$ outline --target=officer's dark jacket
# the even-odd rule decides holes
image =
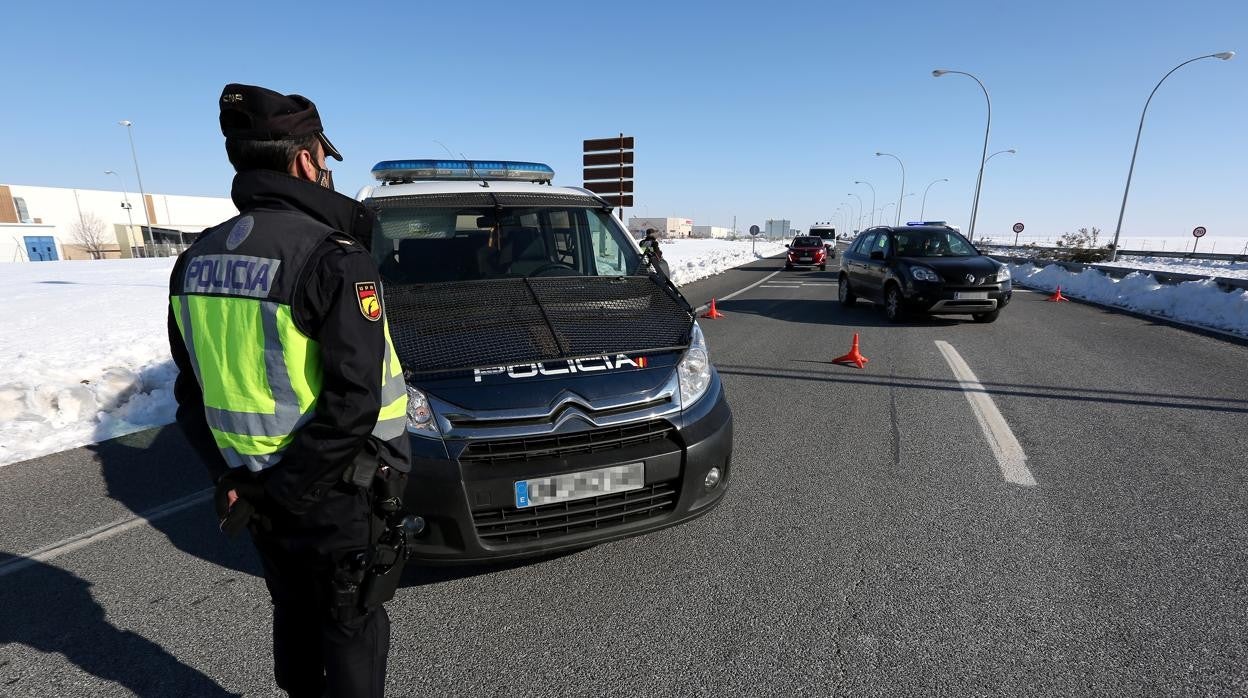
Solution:
[[[257,475],[274,501],[293,512],[307,509],[358,458],[378,454],[385,463],[407,470],[406,437],[383,443],[371,435],[381,407],[382,366],[379,360],[387,351],[383,325],[362,313],[356,284],[379,282],[377,267],[366,249],[376,218],[360,203],[327,189],[278,172],[252,171],[236,175],[231,196],[241,215],[205,231],[175,265],[171,278],[171,296],[182,292],[187,261],[204,252],[226,251],[227,240],[239,220],[248,215],[255,222],[245,244],[283,262],[283,270],[272,292],[288,296],[292,319],[298,330],[319,344],[323,374],[321,390],[311,419],[299,427],[277,464]],[[178,424],[208,466],[215,480],[229,468],[208,426],[203,397],[188,351],[171,309],[168,323],[171,351],[179,372],[175,385]]]

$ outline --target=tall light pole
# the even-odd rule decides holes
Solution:
[[[144,209],[145,219],[147,225],[148,235],[152,237],[153,242],[155,242],[154,235],[146,201],[146,195],[142,183],[132,131],[132,122],[128,120],[122,120],[117,123],[126,128],[129,139],[134,164],[136,171],[136,176]],[[146,245],[146,239],[143,244]]]
[[[854,183],[868,186],[871,190],[872,194],[871,221],[871,226],[874,227],[876,194],[873,186],[869,182],[856,180]]]
[[[1157,91],[1167,78],[1179,69],[1193,62],[1209,58],[1215,58],[1225,61],[1234,57],[1235,51],[1226,51],[1190,59],[1176,66],[1163,76],[1151,92],[1142,111],[1132,156],[1114,236],[1110,261],[1115,261],[1117,256],[1119,239],[1124,214],[1143,126],[1148,107]]]
[[[1005,154],[1016,154],[1016,149],[1010,148],[1012,149],[1003,150],[995,152],[988,156],[986,162],[990,160],[998,155]]]
[[[857,211],[858,213],[850,223],[850,227],[854,226],[855,222],[857,222],[858,226],[861,227],[861,215],[863,204],[860,196],[852,192],[847,194],[856,198],[858,202],[858,207]]]
[[[904,197],[905,181],[905,171],[904,164],[898,156],[890,153],[876,152],[876,157],[883,156],[891,157],[897,161],[901,167],[901,185],[899,193],[899,198],[897,204],[896,221],[895,225],[899,225],[902,205],[902,201]]]
[[[991,122],[991,103],[988,91],[978,77],[966,72],[953,70],[937,69],[932,71],[932,76],[937,78],[947,74],[957,74],[966,76],[971,78],[981,87],[987,103],[987,119],[982,154],[973,203],[969,228],[969,238],[973,241],[977,216],[977,212],[980,195],[984,166],[986,162]]]
[[[887,206],[892,206],[896,205],[892,202],[885,204],[881,209],[881,216],[880,216],[882,223],[886,221],[885,215],[887,210]]]
[[[122,176],[118,173],[112,170],[106,170],[104,174],[117,176],[121,182],[124,202],[123,207],[127,210],[128,228],[128,236],[133,234],[133,230],[132,207],[128,199],[128,194],[126,185]]]
[[[936,179],[929,183],[925,189],[922,200],[920,220],[925,220],[925,205],[927,194],[933,184],[940,182],[948,182],[948,178],[942,178],[940,179]]]

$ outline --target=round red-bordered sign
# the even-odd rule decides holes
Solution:
[[[1012,231],[1016,233],[1021,233],[1024,229],[1024,225],[1022,222],[1018,222],[1013,225]]]
[[[1202,226],[1199,226],[1194,229],[1192,233],[1194,237],[1199,238],[1204,236],[1207,232],[1206,228]]]

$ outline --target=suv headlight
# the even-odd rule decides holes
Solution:
[[[408,395],[407,418],[409,431],[418,435],[436,437],[440,435],[433,412],[428,400],[423,392],[408,385],[407,390]]]
[[[999,282],[1007,281],[1011,279],[1011,273],[1008,266],[1003,265],[998,268],[996,276],[996,280]]]
[[[695,322],[692,328],[690,345],[678,365],[678,375],[682,408],[688,408],[705,394],[711,382],[711,366],[705,340],[699,325]]]
[[[932,270],[926,267],[920,266],[915,266],[911,268],[911,274],[915,280],[927,282],[940,282],[942,278]]]

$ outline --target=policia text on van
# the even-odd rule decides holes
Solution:
[[[370,250],[380,269],[394,346],[407,376],[413,465],[405,503],[428,522],[427,531],[411,545],[415,558],[427,561],[460,561],[505,558],[590,545],[670,526],[705,513],[722,498],[730,473],[733,419],[689,304],[663,275],[656,274],[604,201],[586,190],[550,186],[553,171],[538,162],[386,161],[373,168],[380,185],[364,189],[358,197],[378,216]]]

